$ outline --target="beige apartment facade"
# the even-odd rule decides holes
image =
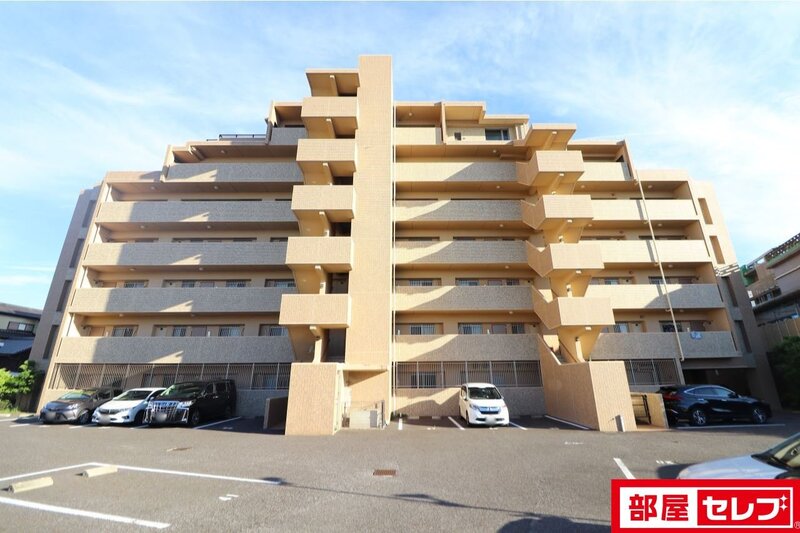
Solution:
[[[457,388],[466,380],[497,383],[514,415],[551,415],[595,429],[614,431],[637,427],[631,398],[684,380],[728,384],[776,402],[769,370],[725,226],[711,185],[694,181],[683,171],[637,169],[624,141],[576,141],[572,124],[530,124],[526,115],[489,115],[481,102],[395,102],[390,57],[364,55],[356,68],[307,70],[311,96],[296,102],[274,102],[268,115],[266,135],[228,136],[169,147],[162,169],[150,172],[109,172],[103,181],[55,345],[41,403],[69,388],[112,383],[123,387],[169,384],[179,380],[226,377],[237,380],[240,415],[260,416],[269,397],[288,396],[286,434],[332,434],[349,420],[352,427],[381,425],[392,413],[413,416],[455,415]]]

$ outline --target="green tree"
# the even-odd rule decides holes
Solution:
[[[800,389],[797,385],[800,380],[800,336],[788,337],[769,354],[771,365],[781,401],[784,407],[800,409]]]
[[[35,369],[35,362],[28,360],[23,362],[16,374],[13,374],[4,369],[0,369],[0,401],[16,406],[18,400],[21,395],[29,394],[33,389],[38,374]]]

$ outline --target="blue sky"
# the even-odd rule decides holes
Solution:
[[[485,100],[490,113],[528,113],[533,122],[575,122],[578,126],[577,138],[628,138],[637,167],[687,168],[694,178],[714,182],[741,263],[799,232],[796,149],[800,125],[800,4],[764,3],[627,3],[312,4],[230,3],[0,4],[0,282],[0,301],[42,307],[78,191],[99,182],[106,171],[159,169],[167,144],[214,137],[219,133],[262,133],[270,100],[297,100],[309,93],[303,69],[315,67],[355,67],[359,53],[393,54],[396,100]]]

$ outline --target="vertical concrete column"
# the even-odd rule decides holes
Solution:
[[[391,56],[362,56],[359,60],[359,75],[360,85],[358,92],[359,126],[355,135],[358,161],[353,181],[356,201],[356,213],[351,230],[354,252],[353,268],[349,278],[349,292],[352,302],[352,322],[347,334],[345,359],[346,367],[362,367],[364,371],[350,372],[347,378],[354,403],[383,401],[387,409],[390,404],[391,384],[388,371],[391,349],[392,239],[393,151],[392,139],[394,122]]]
[[[341,416],[339,405],[339,399],[342,387],[342,374],[339,363],[293,363],[291,379],[292,383],[289,393],[285,431],[286,435],[332,435],[340,428]]]

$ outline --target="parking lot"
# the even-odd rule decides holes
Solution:
[[[764,426],[713,426],[709,428],[610,434],[582,430],[545,418],[514,419],[512,426],[501,428],[468,428],[456,417],[393,420],[384,430],[344,430],[332,437],[284,437],[280,431],[263,432],[260,419],[235,419],[196,429],[177,427],[143,428],[58,425],[41,425],[34,419],[0,419],[0,437],[5,449],[0,461],[0,489],[14,482],[49,476],[54,485],[23,493],[0,492],[0,530],[38,530],[59,531],[92,528],[105,531],[217,529],[246,531],[279,530],[430,530],[457,529],[469,531],[604,531],[608,529],[610,478],[674,477],[686,464],[759,451],[800,430],[800,416],[784,414]],[[82,477],[80,472],[102,465],[117,465],[117,472],[97,477]]]

